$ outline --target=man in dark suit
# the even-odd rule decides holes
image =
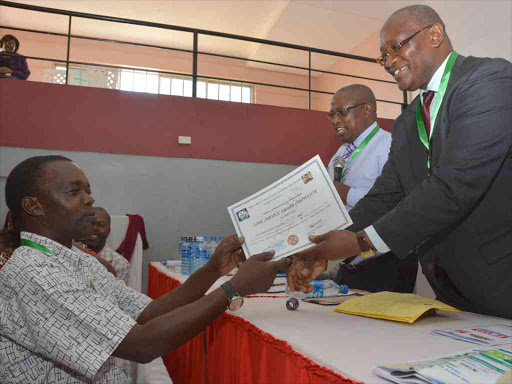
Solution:
[[[333,231],[311,239],[317,245],[301,253],[289,272],[289,288],[308,291],[307,284],[322,271],[327,259],[341,259],[360,254],[364,256],[391,249],[398,257],[404,258],[411,252],[416,253],[427,277],[439,300],[463,310],[504,317],[512,319],[512,277],[512,64],[502,59],[464,57],[454,52],[440,16],[431,7],[416,5],[400,9],[388,18],[381,31],[380,40],[381,57],[377,60],[396,80],[400,89],[412,91],[420,89],[420,94],[395,121],[389,159],[375,185],[350,213],[354,223],[350,231]]]

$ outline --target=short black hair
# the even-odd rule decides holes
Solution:
[[[4,35],[0,41],[3,43],[4,43],[7,41],[14,40],[15,44],[15,48],[14,52],[15,54],[18,50],[20,45],[19,41],[14,35],[8,34],[6,35]]]
[[[49,163],[57,161],[73,161],[61,155],[48,155],[46,156],[37,156],[26,159],[13,168],[7,177],[5,189],[5,197],[7,206],[12,213],[15,224],[19,220],[22,209],[22,201],[25,196],[33,196],[39,192],[41,187],[41,178],[43,174],[43,166]]]

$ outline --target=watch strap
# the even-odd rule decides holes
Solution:
[[[227,281],[221,285],[221,287],[225,292],[230,303],[234,296],[239,296],[239,294],[238,294],[230,281]]]
[[[358,255],[362,258],[366,258],[377,255],[376,254],[376,250],[372,247],[370,245],[367,235],[365,231],[360,231],[356,234],[361,253]]]

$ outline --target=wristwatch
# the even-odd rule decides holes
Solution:
[[[244,299],[237,293],[232,284],[229,280],[221,285],[221,287],[225,292],[227,296],[228,300],[228,303],[227,308],[231,311],[235,311],[242,307],[244,302]]]
[[[365,231],[360,231],[356,234],[359,245],[361,251],[359,255],[362,258],[366,258],[377,255],[376,254],[376,249],[370,246],[370,244],[368,240],[367,235]]]

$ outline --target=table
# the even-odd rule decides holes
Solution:
[[[511,320],[470,313],[439,312],[436,316],[426,317],[409,324],[342,314],[333,312],[333,308],[302,302],[297,311],[288,311],[285,307],[286,298],[247,298],[241,310],[233,314],[225,313],[206,329],[208,372],[208,384],[243,383],[279,384],[342,383],[390,383],[372,373],[374,366],[379,365],[418,360],[473,349],[477,345],[429,334],[432,329],[458,328],[494,324],[512,324]],[[165,356],[164,361],[175,384],[206,383],[203,338],[201,334],[183,346]],[[187,279],[184,275],[171,272],[160,264],[154,262],[149,265],[148,296],[156,298],[174,289]],[[214,284],[212,290],[230,278],[224,277]]]

